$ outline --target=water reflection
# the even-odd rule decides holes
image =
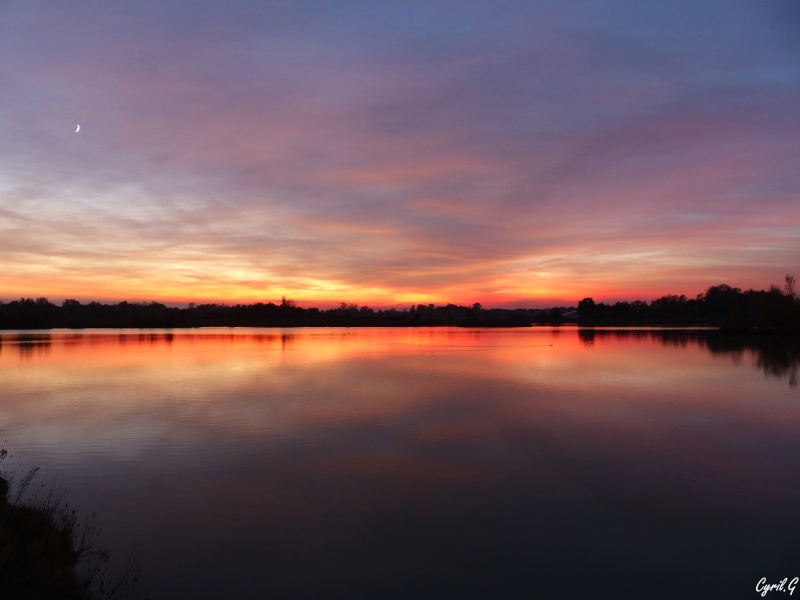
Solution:
[[[798,386],[798,366],[800,362],[800,340],[795,336],[771,334],[765,335],[740,335],[724,333],[714,330],[693,329],[682,330],[613,329],[578,329],[578,335],[581,342],[590,347],[598,340],[612,338],[620,340],[651,340],[665,345],[683,348],[693,344],[713,354],[730,356],[734,364],[739,364],[746,354],[753,356],[752,364],[766,376],[788,380],[789,385],[794,388]]]
[[[787,379],[791,387],[798,387],[798,364],[800,364],[800,345],[797,339],[778,335],[758,337],[751,336],[741,337],[731,335],[725,336],[712,336],[708,341],[707,348],[714,353],[729,354],[734,356],[750,352],[756,355],[755,365],[767,376],[783,379]]]
[[[34,333],[6,334],[0,333],[0,352],[2,352],[4,344],[8,348],[15,350],[21,359],[31,359],[37,356],[44,356],[49,353],[52,335],[45,333]]]
[[[746,356],[751,356],[753,366],[767,376],[788,380],[790,387],[798,387],[798,366],[800,362],[800,340],[793,336],[771,335],[738,335],[721,333],[715,330],[699,329],[644,329],[640,328],[622,329],[577,328],[577,337],[584,346],[591,347],[598,341],[611,339],[622,340],[653,341],[663,345],[684,348],[692,345],[716,355],[727,355],[737,365]],[[48,356],[53,344],[73,350],[80,346],[96,347],[100,346],[115,347],[135,345],[172,345],[177,335],[183,343],[201,344],[213,340],[215,344],[224,341],[240,343],[247,342],[267,345],[279,342],[283,351],[299,337],[306,341],[312,340],[316,347],[323,341],[338,338],[340,334],[330,329],[318,330],[317,335],[282,330],[265,331],[256,329],[198,330],[138,332],[124,330],[117,333],[108,332],[54,333],[41,332],[31,333],[0,333],[0,353],[5,349],[26,360]],[[454,336],[468,344],[478,344],[485,339],[486,330],[447,331],[447,336]],[[561,328],[548,329],[551,340],[558,340]],[[426,339],[427,334],[408,336],[407,343]],[[465,350],[462,345],[453,349],[457,351]]]
[[[78,506],[101,517],[112,551],[123,554],[136,541],[142,562],[142,591],[152,598],[512,598],[627,597],[634,590],[647,598],[745,597],[761,577],[780,580],[800,564],[798,503],[800,499],[800,405],[785,381],[798,355],[789,346],[776,355],[747,341],[716,340],[706,332],[587,331],[571,329],[475,330],[436,328],[392,330],[232,330],[157,332],[51,333],[48,352],[23,361],[13,337],[4,337],[0,365],[3,393],[0,426],[18,456],[63,475]],[[752,369],[762,355],[781,380]]]

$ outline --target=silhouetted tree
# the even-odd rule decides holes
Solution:
[[[584,319],[589,319],[593,318],[596,314],[596,306],[594,301],[592,297],[587,297],[579,301],[577,308],[579,318]]]
[[[793,298],[796,298],[795,287],[795,279],[793,275],[787,274],[785,276],[785,294]]]

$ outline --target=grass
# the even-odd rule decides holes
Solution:
[[[55,483],[42,481],[38,469],[21,472],[3,468],[10,457],[6,449],[0,447],[0,598],[19,600],[59,599],[66,600],[115,600],[132,597],[138,577],[138,568],[135,551],[130,557],[121,574],[113,579],[109,577],[110,553],[98,544],[99,532],[95,523],[95,514],[82,518],[66,499],[63,488]]]

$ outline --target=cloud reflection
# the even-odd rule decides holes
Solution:
[[[416,329],[325,330],[231,329],[131,334],[116,331],[0,337],[0,377],[4,383],[3,430],[18,455],[64,474],[78,506],[98,507],[105,529],[123,552],[135,539],[141,549],[143,586],[167,595],[217,598],[226,589],[240,597],[337,595],[386,596],[385,589],[409,598],[420,590],[443,589],[455,597],[476,597],[495,589],[504,597],[553,592],[569,574],[570,588],[588,596],[599,580],[618,590],[638,572],[678,597],[686,597],[711,571],[716,589],[744,589],[743,579],[771,564],[791,568],[796,552],[789,527],[796,505],[797,408],[795,392],[755,371],[747,361],[731,362],[733,344],[718,345],[699,334],[594,331],[593,344],[573,329],[478,330],[422,328]],[[49,350],[27,356],[24,344],[37,344]]]

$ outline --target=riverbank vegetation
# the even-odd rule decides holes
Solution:
[[[66,500],[63,492],[56,484],[39,481],[37,468],[21,473],[5,469],[3,464],[9,456],[7,450],[0,448],[0,598],[19,600],[106,600],[130,598],[138,578],[138,567],[133,553],[123,572],[112,581],[109,577],[110,554],[98,544],[98,535],[94,515],[83,520]]]
[[[736,331],[800,331],[800,301],[795,290],[794,276],[786,275],[784,289],[774,285],[768,290],[743,290],[724,284],[712,286],[694,299],[674,295],[661,297],[649,303],[641,302],[618,302],[612,305],[594,302],[592,298],[585,298],[578,303],[577,312],[579,325],[606,325],[604,326],[650,324],[675,325],[708,325]]]
[[[328,309],[304,308],[285,298],[279,303],[229,304],[192,304],[185,308],[171,307],[156,302],[104,304],[98,302],[82,303],[73,299],[66,300],[59,306],[43,298],[27,298],[0,304],[0,329],[99,328],[175,328],[213,326],[415,326],[420,325],[519,326],[573,322],[588,326],[662,325],[705,325],[737,330],[782,331],[800,331],[800,301],[795,291],[794,276],[787,275],[783,289],[773,285],[769,290],[743,290],[724,284],[714,285],[692,299],[682,295],[669,295],[650,301],[621,301],[613,304],[597,303],[590,297],[584,298],[575,306],[512,309],[486,308],[477,303],[468,306],[420,304],[402,310],[390,309],[375,310],[365,305],[341,303],[339,307]]]

